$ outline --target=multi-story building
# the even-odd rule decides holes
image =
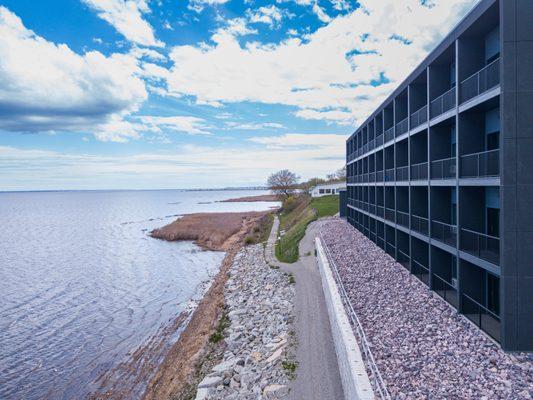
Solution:
[[[533,350],[533,0],[482,0],[359,128],[347,139],[348,221],[495,340],[506,350]]]

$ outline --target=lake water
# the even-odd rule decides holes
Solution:
[[[99,388],[102,373],[130,363],[135,350],[149,343],[155,350],[149,359],[142,361],[153,364],[159,362],[170,342],[177,340],[177,333],[164,331],[184,312],[191,309],[218,270],[225,253],[204,251],[189,242],[166,242],[150,238],[147,233],[174,220],[178,215],[195,212],[266,210],[274,203],[218,203],[219,200],[266,193],[257,191],[170,191],[117,191],[0,193],[0,391],[0,399],[64,399],[81,398]],[[119,371],[121,383],[130,385],[136,378]],[[141,382],[131,396],[136,397],[143,389]],[[166,343],[157,343],[164,335]]]

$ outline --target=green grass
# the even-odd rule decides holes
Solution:
[[[245,239],[245,244],[249,245],[261,243],[265,243],[268,239],[272,226],[274,219],[274,214],[270,213],[261,218],[261,219]]]
[[[312,199],[308,197],[300,197],[298,206],[289,212],[282,212],[280,215],[280,230],[285,230],[285,235],[277,242],[275,250],[276,256],[280,261],[288,263],[293,263],[297,261],[299,257],[299,243],[304,236],[308,224],[320,217],[335,215],[339,210],[339,201],[338,196],[333,195]]]
[[[328,195],[330,196],[325,196],[317,198],[313,198],[311,201],[310,206],[316,210],[318,218],[326,216],[330,216],[334,215],[339,212],[339,195]]]
[[[228,316],[226,312],[224,311],[221,316],[221,317],[218,322],[217,326],[214,333],[210,336],[209,341],[212,343],[217,343],[225,338],[225,331],[230,325],[230,321]]]

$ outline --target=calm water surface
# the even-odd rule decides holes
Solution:
[[[148,232],[173,220],[180,214],[207,211],[243,211],[268,209],[273,203],[216,203],[217,200],[263,193],[246,191],[189,192],[179,191],[134,191],[106,192],[89,192],[0,193],[0,353],[0,399],[62,399],[81,398],[98,388],[97,379],[104,372],[128,360],[133,351],[156,337],[199,298],[218,269],[224,253],[203,251],[190,242],[170,243],[150,238]]]

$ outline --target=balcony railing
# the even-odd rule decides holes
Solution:
[[[404,166],[402,167],[397,167],[396,170],[396,180],[399,181],[405,181],[409,180],[409,168],[408,166]]]
[[[368,212],[373,215],[376,215],[376,205],[371,203],[368,203]]]
[[[436,239],[444,243],[450,245],[448,246],[456,247],[457,234],[457,225],[452,225],[437,221],[431,221],[431,237]]]
[[[411,179],[412,181],[417,180],[427,180],[428,178],[428,165],[427,161],[422,163],[418,163],[411,166]]]
[[[396,137],[397,137],[407,132],[408,130],[408,118],[406,118],[396,124],[396,131],[395,133]]]
[[[384,141],[384,136],[385,135],[381,134],[377,136],[375,140],[375,146],[378,147],[382,145],[383,145]]]
[[[499,85],[500,83],[500,59],[497,59],[460,83],[460,96],[461,104]]]
[[[394,127],[390,127],[392,128],[387,129],[384,134],[384,143],[386,143],[394,139]]]
[[[397,257],[398,263],[405,267],[405,268],[409,270],[410,268],[410,258],[408,254],[399,249],[398,249],[397,253]]]
[[[461,156],[460,161],[460,176],[463,178],[497,177],[500,176],[499,175],[499,149],[487,151]]]
[[[379,205],[377,206],[376,207],[376,215],[382,218],[384,218],[384,207]]]
[[[403,226],[407,228],[409,228],[409,222],[410,218],[408,213],[400,211],[396,211],[396,223]]]
[[[426,122],[427,122],[428,118],[427,117],[427,106],[424,106],[418,110],[412,114],[411,113],[410,120],[410,128],[411,130],[421,125]]]
[[[347,182],[350,184],[356,183],[357,177],[355,176],[351,176],[347,178]]]
[[[424,283],[429,286],[429,269],[421,263],[413,259],[411,261],[411,272]]]
[[[383,182],[383,171],[381,170],[376,172],[376,182]]]
[[[390,255],[390,256],[394,258],[395,250],[396,249],[394,245],[391,243],[387,242],[386,245],[385,249],[386,253]]]
[[[411,215],[411,229],[427,236],[429,234],[428,230],[429,226],[429,222],[427,218],[420,217],[415,215]]]
[[[457,309],[458,307],[458,296],[457,289],[450,283],[436,274],[433,274],[432,279],[433,277],[433,290],[446,301],[450,304]]]
[[[452,179],[456,177],[456,157],[444,159],[433,161],[431,163],[431,179]]]
[[[500,317],[495,313],[463,292],[462,297],[462,311],[464,315],[485,332],[497,341],[500,342]]]
[[[456,88],[454,87],[432,101],[431,100],[430,111],[430,117],[434,118],[456,107]]]
[[[392,169],[387,169],[385,172],[385,181],[394,181],[395,179],[395,172],[394,168],[390,168]]]
[[[486,260],[496,265],[500,265],[500,239],[497,237],[488,235],[463,228],[461,228],[460,243],[460,249],[479,258]]]
[[[391,222],[395,222],[395,210],[390,208],[385,208],[385,219],[391,221]]]
[[[368,181],[371,182],[375,182],[376,180],[376,173],[374,172],[369,172],[368,177]]]

